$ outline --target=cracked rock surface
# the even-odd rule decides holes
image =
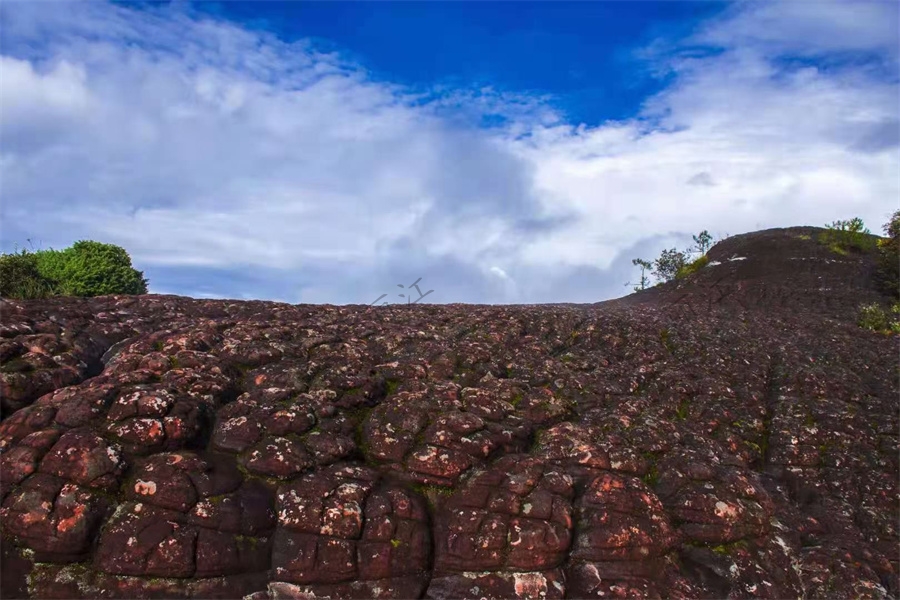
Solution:
[[[855,307],[879,298],[871,283],[873,260],[865,255],[837,256],[807,238],[816,228],[792,228],[734,236],[710,250],[711,265],[686,279],[595,305],[517,305],[314,306],[147,295],[0,302],[0,512],[3,598],[627,598],[877,598],[898,597],[898,481],[898,339],[857,328]]]

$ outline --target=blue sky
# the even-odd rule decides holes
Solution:
[[[273,32],[285,40],[308,39],[365,67],[371,78],[426,89],[439,85],[454,87],[488,86],[547,97],[568,121],[597,125],[608,120],[634,117],[643,99],[663,88],[663,84],[633,52],[662,35],[672,36],[687,33],[702,20],[720,12],[728,5],[716,2],[407,2],[314,2],[198,3],[200,11],[240,22],[250,28]]]
[[[31,238],[37,247],[64,247],[81,238],[125,246],[155,293],[361,305],[421,278],[422,290],[435,289],[425,301],[497,303],[590,302],[624,295],[635,256],[650,258],[704,228],[718,235],[861,216],[876,232],[900,201],[900,109],[897,2],[446,2],[58,3],[14,0],[0,4],[0,249],[7,251]]]

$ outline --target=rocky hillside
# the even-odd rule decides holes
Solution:
[[[711,265],[686,279],[596,305],[472,306],[468,305],[320,306],[145,296],[0,303],[2,597],[63,598],[617,598],[782,598],[897,597],[898,586],[898,338],[861,330],[854,322],[856,305],[879,297],[871,286],[871,256],[837,256],[814,241],[815,228],[791,228],[732,237],[710,250]]]

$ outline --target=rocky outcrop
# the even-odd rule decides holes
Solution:
[[[855,306],[878,297],[871,283],[871,256],[836,256],[806,237],[815,229],[793,228],[732,237],[710,250],[711,265],[686,279],[597,305],[469,306],[319,306],[147,296],[0,302],[0,512],[3,598],[608,598],[612,597],[739,598],[894,597],[898,596],[898,338],[863,331],[854,324]]]

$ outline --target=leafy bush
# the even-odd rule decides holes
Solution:
[[[632,264],[641,268],[641,277],[640,284],[632,289],[636,291],[645,289],[649,285],[649,280],[645,275],[652,268],[651,274],[657,279],[657,284],[686,276],[697,271],[708,264],[709,260],[706,253],[712,245],[714,237],[705,230],[696,235],[692,236],[695,245],[682,251],[673,248],[662,251],[660,257],[651,262],[640,258],[633,259]],[[698,252],[702,255],[688,264],[690,254]],[[629,282],[624,285],[631,285]]]
[[[676,278],[679,279],[686,277],[691,274],[696,272],[707,265],[709,262],[709,257],[705,254],[680,268],[676,273]]]
[[[887,237],[877,241],[878,253],[878,269],[876,273],[876,280],[881,290],[900,301],[900,209],[893,214],[891,220],[882,227]]]
[[[673,280],[676,276],[679,270],[683,268],[687,262],[687,253],[673,249],[663,250],[659,258],[654,263],[655,269],[652,274],[660,280],[666,282]]]
[[[863,221],[858,216],[852,219],[835,221],[830,225],[826,225],[827,230],[819,235],[819,241],[827,246],[834,252],[841,255],[846,255],[851,251],[873,251],[876,247],[876,239],[864,225]]]
[[[92,241],[78,241],[71,247],[61,251],[53,250],[38,252],[38,268],[45,277],[59,282],[61,295],[92,296],[112,294],[147,294],[147,281],[143,277],[143,273],[133,268],[128,253],[119,246]]]
[[[862,327],[880,333],[893,333],[900,334],[900,302],[896,302],[891,307],[890,311],[893,315],[893,317],[880,305],[876,303],[860,305],[859,311],[858,324]]]
[[[37,265],[37,255],[22,248],[21,253],[0,254],[0,297],[22,299],[32,299],[45,298],[55,295],[55,282],[43,276],[40,272]]]
[[[81,296],[93,296],[111,294],[147,294],[147,282],[142,273],[132,267],[130,257],[124,249],[118,246],[91,241],[80,241],[63,250],[41,250],[30,254],[23,250],[22,254],[1,255],[0,259],[11,265],[2,273],[1,296],[21,299],[54,295]]]

